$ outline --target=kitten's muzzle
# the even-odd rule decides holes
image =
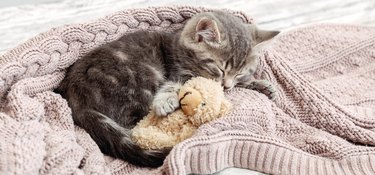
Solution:
[[[224,88],[224,90],[229,90],[233,88],[233,80],[231,79],[225,79],[222,81],[222,85]]]

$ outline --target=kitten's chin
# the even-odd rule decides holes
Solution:
[[[233,89],[234,86],[228,87],[223,86],[224,91],[228,91],[232,89]]]

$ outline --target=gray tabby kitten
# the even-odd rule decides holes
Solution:
[[[156,167],[162,165],[165,156],[169,153],[170,149],[162,150],[143,150],[131,141],[131,130],[139,120],[149,112],[151,106],[159,116],[164,116],[179,107],[177,92],[182,83],[193,77],[200,76],[221,81],[225,89],[229,89],[235,86],[239,86],[262,91],[272,99],[276,90],[268,82],[253,80],[252,75],[256,68],[257,60],[255,55],[256,49],[261,43],[275,36],[279,32],[258,30],[254,25],[245,24],[238,18],[225,12],[212,12],[199,14],[190,19],[182,31],[175,33],[170,33],[139,31],[124,36],[117,40],[99,47],[74,63],[68,70],[65,78],[57,90],[66,99],[72,110],[74,122],[87,131],[100,148],[103,153],[126,160],[131,163],[141,166]]]

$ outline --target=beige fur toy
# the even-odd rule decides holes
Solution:
[[[132,140],[144,149],[155,149],[170,148],[182,141],[192,136],[200,125],[208,122],[223,116],[228,112],[231,107],[230,103],[225,99],[223,89],[218,82],[200,77],[196,77],[186,82],[181,88],[179,92],[179,96],[181,108],[170,114],[165,117],[159,117],[155,116],[152,110],[143,120],[142,119],[132,131]]]

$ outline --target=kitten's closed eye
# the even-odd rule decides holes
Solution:
[[[220,78],[224,77],[225,73],[223,70],[217,67],[215,67],[213,73],[214,71],[214,77],[216,78]]]
[[[235,75],[235,78],[240,78],[246,75],[247,74],[241,73],[239,73]]]
[[[213,59],[209,58],[208,58],[201,60],[202,63],[206,63],[201,65],[203,66],[202,67],[210,74],[211,78],[217,79],[221,78],[225,75],[225,71],[218,67]]]
[[[210,58],[205,58],[207,59],[202,59],[201,62],[205,64],[214,63],[215,61],[214,60]]]

